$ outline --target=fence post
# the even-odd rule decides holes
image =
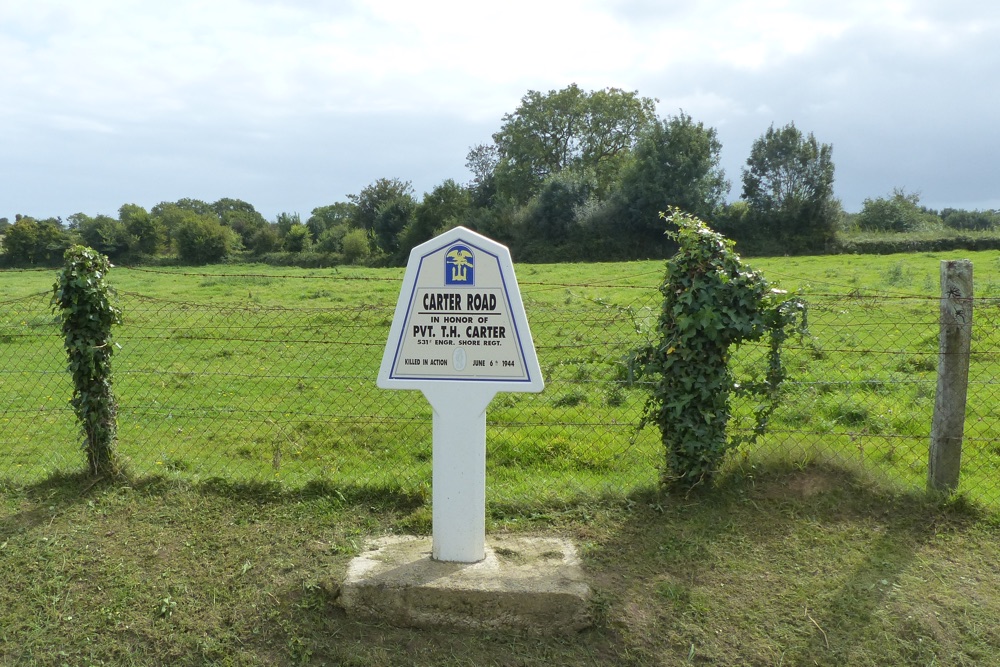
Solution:
[[[959,481],[968,381],[973,314],[973,266],[970,260],[942,260],[941,265],[940,337],[936,398],[932,423],[929,458],[928,487],[936,491],[952,492],[957,489]]]

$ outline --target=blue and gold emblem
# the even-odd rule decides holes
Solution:
[[[474,285],[475,261],[474,255],[470,248],[461,244],[456,244],[445,253],[445,285]]]

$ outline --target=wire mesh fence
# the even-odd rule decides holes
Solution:
[[[196,481],[219,477],[234,481],[277,481],[291,486],[323,481],[332,485],[423,492],[431,481],[431,409],[418,392],[380,390],[374,385],[395,305],[394,297],[341,306],[296,308],[154,297],[129,291],[119,294],[125,321],[115,330],[115,392],[119,401],[118,449],[136,475],[161,475]],[[571,284],[564,300],[534,298],[550,287],[521,284],[546,387],[541,394],[499,394],[487,410],[488,497],[491,503],[568,501],[580,497],[619,496],[656,485],[663,456],[656,429],[636,430],[645,400],[644,387],[630,382],[626,360],[629,352],[653,339],[661,297],[655,288],[631,289],[614,302],[572,297]],[[808,296],[810,335],[792,343],[786,357],[791,379],[767,435],[750,450],[736,452],[734,459],[775,457],[798,463],[825,459],[856,466],[901,486],[923,489],[927,475],[927,455],[935,393],[939,328],[937,299],[856,293]],[[58,324],[50,310],[48,292],[0,302],[0,479],[27,484],[57,472],[82,470],[81,436],[68,400],[72,391]],[[1000,371],[1000,299],[978,299],[976,306],[961,489],[986,503],[1000,507]],[[764,348],[748,344],[735,355],[737,376],[749,378],[763,373]],[[753,402],[734,398],[732,429],[751,429]]]

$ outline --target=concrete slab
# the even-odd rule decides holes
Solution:
[[[590,588],[585,581],[574,545],[568,540],[550,537],[509,536],[487,538],[486,559],[474,564],[441,562],[431,559],[432,538],[392,536],[371,541],[366,552],[351,561],[337,601],[351,616],[388,622],[399,626],[486,629],[510,628],[536,633],[569,633],[581,630],[590,624]]]

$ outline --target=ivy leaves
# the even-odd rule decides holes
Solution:
[[[52,309],[61,317],[65,348],[68,356],[68,368],[73,378],[74,390],[71,402],[85,437],[84,445],[91,475],[116,475],[121,472],[113,450],[116,434],[117,403],[112,391],[111,357],[114,349],[111,333],[112,326],[121,322],[121,312],[112,302],[113,292],[104,280],[111,266],[107,258],[93,249],[77,245],[65,250],[65,265],[53,287]]]
[[[659,289],[665,298],[658,323],[659,340],[633,353],[631,364],[636,376],[645,379],[651,389],[639,427],[655,423],[660,429],[666,455],[662,478],[665,485],[689,488],[708,482],[718,469],[726,452],[744,441],[754,440],[764,432],[769,416],[777,404],[779,387],[785,375],[781,359],[782,344],[794,331],[805,332],[805,305],[798,299],[783,299],[783,293],[773,289],[762,275],[743,264],[732,243],[695,217],[675,209],[660,216],[677,225],[677,230],[667,232],[679,245],[679,251],[667,262],[665,278]],[[768,369],[764,381],[739,385],[729,367],[731,349],[746,341],[756,341],[769,336]],[[729,437],[730,397],[735,392],[757,395],[763,401],[755,414],[756,424],[750,435]]]

